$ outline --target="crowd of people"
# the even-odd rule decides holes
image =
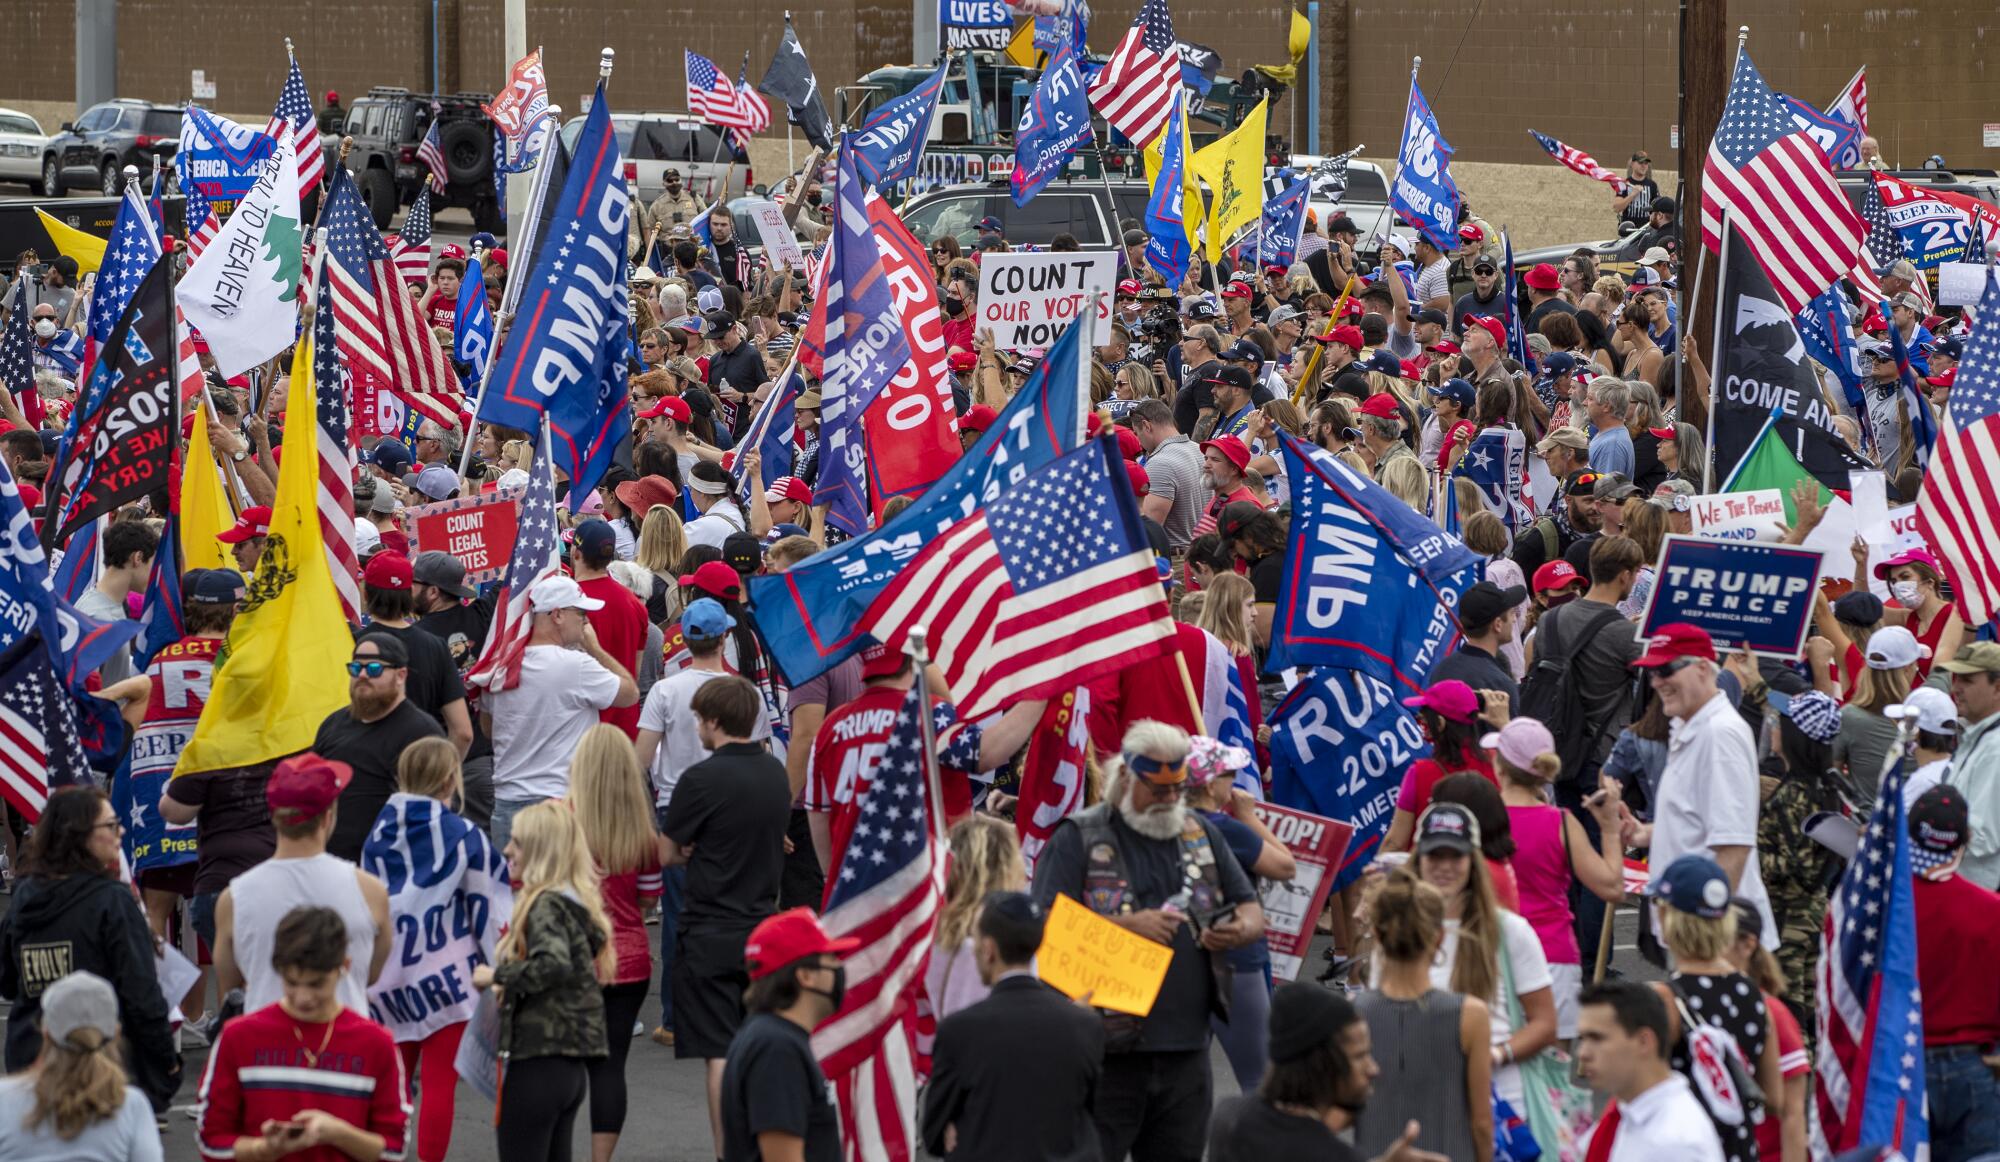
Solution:
[[[465,559],[410,539],[409,509],[524,486],[546,446],[530,431],[431,419],[360,449],[351,516],[360,564],[347,705],[324,718],[308,751],[254,766],[180,772],[114,811],[115,783],[54,788],[34,825],[10,807],[11,903],[0,931],[0,993],[8,1002],[0,1158],[158,1159],[172,1101],[192,1095],[203,1157],[444,1160],[460,1084],[499,1095],[486,1157],[567,1160],[585,1109],[592,1162],[622,1153],[635,1039],[699,1062],[713,1156],[729,1161],[837,1158],[840,1120],[811,1033],[841,1009],[852,938],[829,936],[816,917],[854,837],[877,824],[869,791],[911,688],[929,685],[950,869],[916,1003],[932,1024],[917,1137],[949,1159],[1555,1158],[1804,1161],[1821,930],[1841,860],[1802,831],[1816,811],[1866,815],[1899,748],[1900,707],[1917,714],[1910,802],[1932,1158],[1958,1162],[2000,1144],[2000,1001],[1985,972],[2000,931],[2000,653],[1987,628],[1963,621],[1937,557],[1917,546],[1876,565],[1857,543],[1852,591],[1819,603],[1802,663],[1722,650],[1691,624],[1639,631],[1667,534],[1688,533],[1707,472],[1708,369],[1679,327],[1679,210],[1638,153],[1611,210],[1648,239],[1631,276],[1599,270],[1591,250],[1520,271],[1521,299],[1507,302],[1499,233],[1465,208],[1453,250],[1404,232],[1367,240],[1347,214],[1311,215],[1294,263],[1200,259],[1176,286],[1151,271],[1142,224],[1125,221],[1114,310],[1090,364],[1092,431],[1116,440],[1192,666],[1217,655],[1241,678],[1254,745],[1227,745],[1158,662],[1094,681],[1083,801],[1026,860],[1015,817],[1024,751],[1051,724],[1039,699],[961,722],[939,675],[879,646],[793,685],[774,662],[746,581],[792,568],[845,539],[817,500],[819,392],[798,396],[792,465],[772,476],[744,438],[811,321],[809,282],[758,258],[679,181],[632,215],[631,442],[581,505],[561,507],[563,569],[533,585],[518,680],[497,691],[470,680],[496,617],[496,583],[469,584]],[[1303,865],[1259,814],[1286,676],[1268,666],[1294,518],[1281,433],[1307,441],[1422,514],[1454,519],[1485,574],[1457,603],[1458,642],[1407,703],[1429,752],[1404,768],[1369,871],[1314,918],[1330,962],[1321,981],[1276,982],[1259,884],[1294,880]],[[196,422],[232,500],[226,567],[184,571],[184,636],[136,666],[128,649],[101,666],[92,687],[121,710],[133,770],[169,771],[194,732],[268,548],[292,368],[288,354],[268,374],[209,378]],[[0,456],[28,514],[40,518],[82,359],[73,265],[28,257],[40,426],[0,392]],[[977,328],[980,257],[1010,246],[991,218],[973,239],[929,239],[958,433],[968,452],[1037,368]],[[1059,895],[1172,953],[1147,1016],[1100,1011],[1038,982],[1037,953]],[[97,578],[75,607],[100,620],[137,616],[173,499],[162,492],[105,523]],[[1854,304],[1857,335],[1899,327],[1925,356],[1933,406],[1945,402],[1963,339],[1927,310],[1902,262],[1880,271],[1884,305]],[[1483,431],[1518,432],[1544,489],[1516,530],[1455,472]],[[1650,985],[1604,971],[1610,919],[1634,856],[1649,867],[1639,943],[1666,976]],[[1908,417],[1846,414],[1835,390],[1827,403],[1902,500],[1915,496]],[[448,349],[468,254],[445,245],[410,291]],[[151,812],[180,840],[135,871],[126,827]],[[499,238],[473,241],[496,312],[508,272]],[[818,181],[803,181],[802,242],[828,233]],[[1809,486],[1785,539],[1803,542],[1825,512]],[[171,947],[195,961],[194,984],[164,996]],[[1517,310],[1535,371],[1508,353]],[[1215,1047],[1239,1093],[1217,1101]]]

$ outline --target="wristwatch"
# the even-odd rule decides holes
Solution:
[[[232,461],[239,463],[247,459],[248,453],[246,449],[239,448],[231,454]]]

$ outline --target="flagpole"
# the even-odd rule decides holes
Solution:
[[[927,786],[930,790],[929,803],[932,810],[942,810],[941,783],[937,760],[935,730],[931,708],[931,695],[927,673],[930,659],[927,641],[927,626],[915,625],[907,632],[907,644],[915,671],[915,688],[919,695],[919,725],[923,748],[921,758]]]
[[[1713,333],[1711,349],[1710,388],[1706,419],[1706,451],[1703,493],[1714,492],[1716,450],[1715,443],[1715,422],[1722,364],[1722,350],[1724,323],[1721,310],[1722,287],[1726,285],[1730,261],[1728,249],[1733,233],[1729,210],[1725,207],[1721,212],[1719,232],[1718,287],[1712,318]],[[1698,264],[1698,272],[1707,252],[1704,245]]]

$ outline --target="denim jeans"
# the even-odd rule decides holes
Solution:
[[[677,945],[678,920],[685,896],[686,865],[668,866],[662,870],[663,891],[660,902],[660,1000],[661,1008],[660,1027],[670,1031],[674,1029],[671,982],[674,952]],[[658,816],[663,822],[665,809],[658,809]]]
[[[496,798],[493,803],[491,821],[488,834],[495,849],[504,850],[511,837],[511,828],[515,816],[527,808],[543,801],[539,799],[519,800]]]
[[[1957,1045],[1925,1050],[1925,1063],[1931,1157],[1934,1162],[1965,1162],[1986,1156],[2000,1144],[2000,1090],[1975,1045]]]

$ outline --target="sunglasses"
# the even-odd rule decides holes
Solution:
[[[1698,659],[1691,657],[1680,657],[1653,669],[1656,677],[1663,679],[1670,678],[1694,664]]]
[[[378,678],[391,669],[397,668],[388,663],[381,661],[350,661],[346,667],[351,677],[357,677],[365,675],[371,679]]]

